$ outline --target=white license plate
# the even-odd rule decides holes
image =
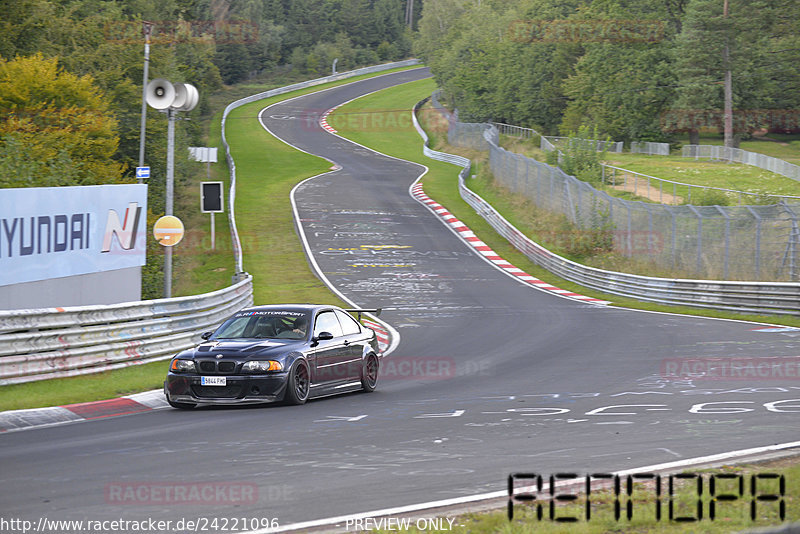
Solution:
[[[226,376],[201,376],[201,385],[208,386],[226,386]]]

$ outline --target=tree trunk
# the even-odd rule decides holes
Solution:
[[[732,75],[730,65],[730,54],[727,34],[726,34],[723,55],[725,69],[724,92],[724,146],[729,147],[733,147],[734,143],[733,134],[732,88]],[[724,0],[724,5],[723,14],[726,19],[728,18],[728,0]]]

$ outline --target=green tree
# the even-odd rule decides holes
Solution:
[[[414,48],[428,63],[438,83],[466,120],[492,120],[542,128],[545,133],[555,132],[565,105],[561,83],[571,72],[581,47],[573,43],[548,42],[531,39],[524,31],[534,21],[563,19],[582,3],[578,0],[556,3],[549,0],[528,0],[513,3],[454,0],[437,0],[424,3],[418,38]]]
[[[0,178],[1,183],[7,187],[20,187],[44,185],[83,185],[121,182],[123,166],[111,159],[118,147],[117,122],[109,111],[109,102],[98,89],[90,75],[79,77],[60,68],[55,58],[48,59],[39,54],[10,60],[0,59],[0,144],[6,153],[13,152],[15,158],[5,161],[6,167],[15,161],[17,172],[10,168]]]
[[[53,17],[55,10],[47,0],[0,0],[0,57],[12,58],[18,55],[29,55],[42,51],[48,51],[50,45],[47,41],[48,33],[54,22]]]
[[[596,126],[601,134],[616,140],[628,141],[635,140],[664,141],[660,120],[663,113],[673,104],[675,80],[672,51],[675,31],[679,21],[674,15],[682,8],[679,2],[667,0],[659,2],[611,0],[592,4],[571,17],[590,29],[585,42],[581,42],[582,52],[572,75],[563,81],[562,87],[569,101],[559,128],[561,132],[576,131],[581,125]],[[672,18],[673,25],[662,22]]]
[[[794,0],[728,0],[729,10],[727,17],[723,12],[724,0],[693,0],[689,5],[674,49],[676,69],[679,84],[676,108],[685,111],[706,111],[711,120],[698,126],[716,129],[722,128],[723,91],[726,72],[730,70],[732,81],[732,98],[735,120],[736,146],[741,137],[764,125],[758,114],[740,113],[747,110],[782,107],[789,110],[798,103],[796,87],[800,80],[797,65],[800,60],[800,41],[798,37],[800,8]],[[691,142],[697,142],[698,130],[692,127]]]

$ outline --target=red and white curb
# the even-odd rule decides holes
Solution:
[[[387,350],[390,345],[390,334],[386,328],[381,324],[377,322],[366,319],[362,319],[362,323],[369,328],[375,331],[378,343],[379,351],[382,355]]]
[[[51,426],[83,421],[140,413],[169,407],[164,396],[163,390],[158,389],[123,397],[99,401],[51,407],[0,412],[0,433],[18,431],[27,429]]]
[[[337,130],[330,126],[327,121],[327,116],[343,104],[341,104],[336,106],[325,111],[321,117],[319,123],[322,128],[331,133],[337,133]]]
[[[500,269],[512,275],[522,282],[543,290],[551,292],[568,298],[590,303],[606,305],[611,302],[576,293],[556,287],[529,274],[513,265],[501,257],[472,232],[467,226],[453,215],[444,207],[426,195],[421,182],[417,182],[411,189],[412,196],[417,200],[425,205],[435,213],[471,246],[477,252],[490,262]]]

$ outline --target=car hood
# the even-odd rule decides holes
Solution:
[[[303,341],[272,339],[265,339],[261,340],[231,340],[209,341],[183,352],[180,356],[188,358],[216,358],[221,354],[223,359],[261,359],[265,357],[271,357],[275,358],[295,350],[299,350],[304,345]]]

